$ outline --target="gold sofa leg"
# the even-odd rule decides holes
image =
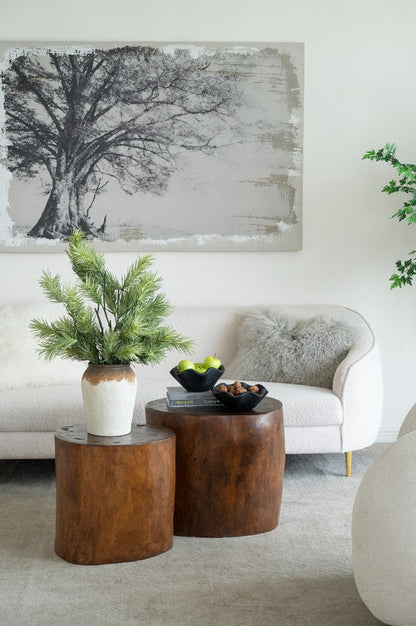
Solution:
[[[351,477],[352,457],[352,451],[348,451],[350,452],[345,452],[345,459],[346,471],[346,475],[347,477]]]

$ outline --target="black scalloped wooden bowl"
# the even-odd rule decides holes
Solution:
[[[229,409],[242,412],[251,410],[257,406],[268,393],[268,391],[262,384],[257,384],[260,393],[248,392],[235,396],[230,393],[225,391],[217,391],[220,384],[215,386],[212,390],[213,395],[225,405]],[[251,386],[246,383],[242,382],[243,387],[247,389]]]
[[[177,365],[170,370],[170,374],[188,391],[199,392],[210,390],[224,373],[225,369],[223,365],[218,368],[208,368],[205,373],[200,373],[192,369],[187,369],[180,373],[178,371]]]

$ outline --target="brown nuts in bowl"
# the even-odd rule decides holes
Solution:
[[[257,385],[253,385],[247,388],[246,389],[240,381],[235,381],[232,385],[221,384],[217,389],[218,392],[227,392],[235,396],[243,394],[247,392],[247,391],[255,393],[259,393],[259,388]]]

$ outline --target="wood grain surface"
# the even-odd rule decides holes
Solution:
[[[55,433],[56,473],[57,490],[56,497],[56,523],[55,550],[58,555],[69,562],[88,565],[129,561],[147,558],[170,549],[173,541],[174,488],[175,484],[175,434],[168,430],[143,425],[133,427],[131,434],[120,437],[101,437],[88,435],[84,426],[67,427]]]
[[[246,413],[230,413],[223,407],[208,407],[169,409],[164,398],[146,404],[146,420],[148,424],[168,427],[176,433],[176,486],[174,532],[178,535],[210,537],[240,536],[261,533],[274,529],[278,523],[281,503],[285,453],[282,403],[277,400],[267,397],[254,409]]]

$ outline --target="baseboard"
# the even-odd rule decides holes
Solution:
[[[379,433],[376,440],[377,443],[390,443],[396,441],[399,432],[399,428],[395,427],[387,426],[381,426]]]

